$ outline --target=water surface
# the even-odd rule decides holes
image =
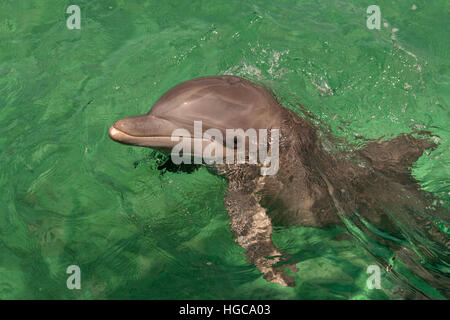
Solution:
[[[395,299],[399,280],[382,269],[382,290],[367,289],[367,266],[378,262],[361,241],[344,239],[349,230],[338,227],[327,230],[302,227],[276,228],[273,237],[276,246],[298,258],[295,288],[286,288],[265,281],[257,269],[246,261],[229,228],[229,220],[223,201],[227,183],[202,168],[192,173],[168,172],[161,174],[158,154],[149,149],[124,146],[109,140],[108,128],[117,119],[147,112],[162,94],[176,84],[199,76],[223,74],[238,75],[261,82],[272,88],[286,107],[301,103],[338,136],[352,143],[364,138],[392,137],[419,129],[430,130],[440,144],[436,150],[419,158],[412,171],[422,186],[447,207],[450,196],[449,110],[450,96],[450,10],[448,1],[376,1],[381,8],[382,24],[380,31],[366,28],[366,7],[374,3],[356,1],[294,0],[228,1],[145,1],[141,0],[67,1],[46,0],[24,1],[3,0],[0,5],[0,252],[0,298],[41,299]],[[392,267],[417,289],[436,299],[444,298],[440,293],[416,277],[398,261]],[[82,273],[82,290],[68,290],[66,268],[74,264],[80,266]],[[81,30],[68,30],[66,9],[72,3],[81,7]],[[441,272],[448,276],[449,266],[443,263]]]

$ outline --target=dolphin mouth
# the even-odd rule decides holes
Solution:
[[[224,145],[224,141],[220,140],[212,139],[203,135],[199,137],[195,136],[195,129],[190,125],[184,124],[182,120],[176,119],[166,119],[148,114],[144,115],[131,117],[121,119],[114,123],[109,129],[109,136],[112,140],[122,144],[145,147],[149,147],[160,151],[166,154],[172,154],[172,151],[179,155],[179,146],[182,145],[182,154],[187,157],[202,158],[206,160],[217,159],[222,158],[230,152],[234,153],[234,149],[230,150]],[[219,150],[223,151],[217,157],[202,151],[207,150]],[[173,133],[178,129],[184,129],[187,134],[181,136]]]
[[[109,130],[109,137],[113,140],[122,144],[153,148],[167,154],[170,154],[173,148],[180,143],[180,139],[176,139],[172,136],[161,135],[157,136],[137,136],[123,131],[117,128],[115,123]],[[216,148],[222,148],[222,155],[224,155],[228,152],[226,147],[222,144],[212,140],[203,138],[185,137],[185,143],[191,145],[190,152],[183,153],[189,157],[195,157],[208,159],[210,158],[204,156],[202,152],[204,149],[212,144],[216,145]],[[197,153],[195,149],[195,144],[201,145],[200,153]],[[215,157],[210,159],[216,159]]]
[[[169,150],[176,146],[176,145],[180,143],[180,139],[176,139],[172,136],[161,135],[157,136],[137,136],[123,131],[119,129],[114,125],[112,125],[109,130],[109,135],[111,139],[117,142],[127,145],[132,145],[136,146],[149,147],[159,149],[163,149]],[[185,137],[188,144],[191,144],[193,151],[195,141],[201,144],[203,148],[207,145],[214,142],[210,140],[202,138],[189,137]],[[192,155],[196,155],[193,152]]]
[[[127,133],[115,127],[115,125],[112,125],[109,130],[109,137],[113,140],[120,143],[128,145],[133,145],[147,147],[153,147],[157,148],[160,147],[165,148],[169,148],[173,147],[176,143],[171,140],[171,136],[138,136]]]
[[[149,115],[140,115],[142,116],[137,116],[120,119],[111,126],[109,130],[109,137],[113,140],[122,144],[158,148],[172,148],[176,143],[171,137],[173,129],[176,127],[176,124],[170,121]]]

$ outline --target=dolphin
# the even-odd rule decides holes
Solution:
[[[365,140],[365,147],[346,151],[338,147],[342,142],[324,134],[314,125],[310,114],[302,108],[299,113],[281,105],[272,91],[265,86],[240,77],[227,75],[197,78],[177,85],[162,95],[147,114],[120,119],[109,128],[109,135],[113,140],[124,144],[154,148],[168,155],[179,141],[172,138],[172,132],[181,128],[192,135],[187,138],[188,144],[195,145],[195,138],[204,147],[210,144],[218,144],[224,147],[224,154],[230,147],[221,140],[194,136],[195,121],[202,121],[202,130],[215,129],[226,135],[226,129],[279,130],[279,170],[273,175],[262,175],[260,169],[268,164],[260,163],[209,163],[205,165],[213,172],[228,180],[228,190],[224,202],[231,220],[230,225],[238,243],[245,250],[246,258],[258,268],[266,280],[286,286],[295,286],[294,278],[286,272],[288,267],[293,272],[298,271],[287,255],[277,248],[272,241],[273,225],[295,225],[325,228],[340,225],[347,227],[355,226],[380,244],[388,247],[396,258],[403,260],[423,279],[442,292],[450,292],[450,279],[435,266],[448,264],[449,236],[437,225],[436,220],[448,222],[448,211],[431,205],[431,195],[422,190],[411,174],[410,168],[426,149],[432,150],[437,146],[424,132],[416,134],[402,134],[392,139]],[[390,265],[386,257],[377,257],[380,264],[389,269]],[[430,268],[425,268],[421,262],[424,257],[429,259]],[[194,150],[189,156],[198,157],[203,156]],[[429,239],[430,245],[424,245],[423,239]],[[419,297],[426,297],[426,293],[420,293]]]

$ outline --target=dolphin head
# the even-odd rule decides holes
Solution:
[[[195,136],[195,123],[201,122],[202,134],[209,129],[217,129],[225,138],[227,129],[241,129],[245,131],[249,129],[267,129],[279,127],[281,116],[281,109],[272,92],[264,87],[239,77],[233,76],[216,76],[194,79],[177,85],[164,94],[155,104],[147,114],[121,119],[109,128],[109,136],[114,140],[124,144],[154,148],[168,154],[178,142],[172,138],[175,130],[181,130],[190,134],[193,143]],[[208,139],[201,138],[203,146],[212,142]],[[224,141],[218,141],[224,145]]]

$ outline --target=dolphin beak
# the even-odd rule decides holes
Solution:
[[[113,140],[118,142],[125,143],[127,138],[127,134],[119,130],[113,125],[109,128],[109,137]]]
[[[183,128],[193,133],[191,126],[183,124],[176,120],[168,120],[148,114],[146,115],[138,116],[126,118],[119,120],[109,128],[109,135],[111,139],[122,144],[154,148],[166,154],[170,154],[174,146],[180,143],[181,138],[175,135],[175,140],[172,135],[175,129]],[[195,143],[201,144],[203,151],[208,145],[213,144],[222,149],[222,155],[226,154],[226,149],[222,142],[214,141],[203,137],[199,138],[189,136],[185,139],[191,144],[190,151],[186,153],[192,156],[202,157],[202,153],[197,154],[195,148]]]
[[[173,130],[176,129],[176,125],[170,121],[149,115],[143,115],[121,119],[112,125],[109,130],[109,137],[113,140],[123,144],[156,148],[170,148],[174,146],[175,142],[171,141],[171,135]]]

